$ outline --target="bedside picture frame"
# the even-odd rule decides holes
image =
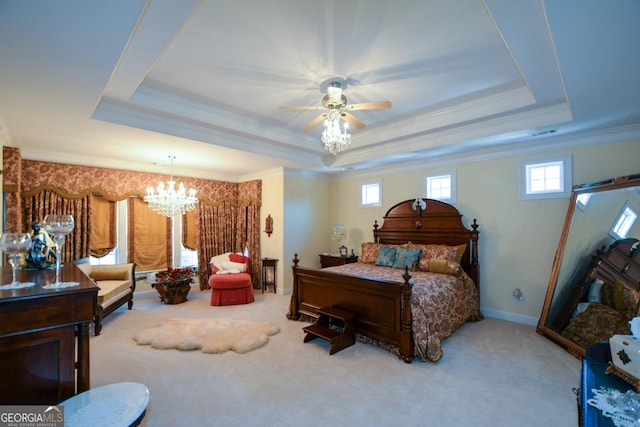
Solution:
[[[339,247],[340,252],[340,256],[346,257],[347,255],[347,247],[346,247],[343,245]]]

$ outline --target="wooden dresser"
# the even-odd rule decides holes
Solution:
[[[17,278],[21,282],[36,282],[35,287],[0,291],[0,376],[2,383],[0,390],[0,405],[17,404],[56,404],[74,395],[90,388],[89,342],[90,324],[95,314],[98,288],[72,262],[61,268],[61,280],[65,282],[80,282],[79,286],[59,289],[42,289],[43,285],[55,282],[55,270],[20,271]],[[2,267],[1,274],[2,284],[10,283],[12,279],[11,267]]]
[[[358,256],[343,256],[327,254],[319,254],[320,258],[321,268],[323,268],[340,265],[351,263],[354,263],[358,261]]]

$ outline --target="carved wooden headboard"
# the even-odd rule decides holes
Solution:
[[[467,229],[462,222],[462,216],[456,208],[449,204],[436,200],[423,198],[424,208],[420,207],[414,199],[401,202],[395,205],[388,210],[383,219],[383,224],[379,227],[376,220],[373,231],[375,242],[389,244],[420,243],[439,244],[453,246],[464,244],[467,246],[460,264],[479,288],[479,269],[477,244],[479,231],[477,230],[479,226],[474,218],[471,229]]]

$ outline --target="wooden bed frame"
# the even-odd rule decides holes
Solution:
[[[409,364],[414,358],[414,348],[410,302],[412,289],[409,269],[399,270],[403,283],[344,275],[323,270],[298,266],[299,260],[296,253],[293,263],[293,289],[287,319],[298,320],[302,314],[318,318],[317,309],[331,305],[356,314],[356,331],[360,334],[398,348],[398,357]],[[455,207],[440,201],[429,199],[421,199],[426,202],[426,208],[415,207],[415,200],[405,200],[388,209],[381,227],[374,223],[374,242],[386,244],[422,243],[439,244],[454,246],[463,244],[467,246],[460,264],[479,289],[478,238],[478,225],[474,218],[471,231],[463,226],[461,215]]]

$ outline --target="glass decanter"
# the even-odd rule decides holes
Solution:
[[[33,286],[36,284],[32,282],[26,282],[20,283],[17,277],[18,269],[22,261],[22,254],[31,248],[31,239],[29,233],[3,233],[0,237],[0,250],[8,255],[13,272],[13,278],[11,283],[0,286],[0,290],[7,290],[18,289]]]
[[[46,285],[42,287],[46,289],[77,286],[79,282],[61,282],[60,277],[60,273],[62,253],[62,246],[64,245],[66,236],[70,234],[74,229],[75,223],[72,215],[54,214],[45,216],[43,223],[44,228],[51,237],[56,245],[56,280],[54,284]]]

